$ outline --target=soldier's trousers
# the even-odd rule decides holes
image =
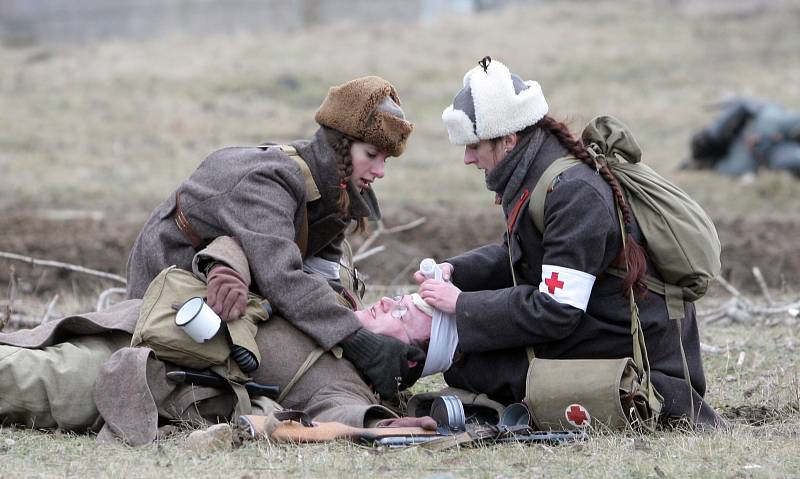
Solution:
[[[0,424],[25,426],[37,428],[57,428],[69,431],[84,431],[93,425],[99,416],[93,397],[95,381],[103,364],[113,352],[130,344],[130,335],[120,332],[99,335],[76,337],[69,341],[40,349],[29,349],[11,346],[0,345]]]

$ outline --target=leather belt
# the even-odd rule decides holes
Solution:
[[[184,235],[191,244],[194,249],[198,251],[204,247],[205,243],[201,237],[193,228],[180,206],[180,192],[176,191],[174,220],[177,227]]]

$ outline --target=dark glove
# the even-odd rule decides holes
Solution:
[[[221,264],[212,267],[210,271],[207,275],[207,303],[220,317],[223,321],[228,322],[232,321],[241,317],[246,308],[247,302],[248,288],[244,281],[236,271],[229,267]]]
[[[399,390],[406,389],[415,382],[421,375],[426,355],[422,350],[390,337],[373,333],[365,329],[361,328],[340,343],[344,354],[367,379],[371,384],[376,392],[384,399],[390,399],[396,396]]]

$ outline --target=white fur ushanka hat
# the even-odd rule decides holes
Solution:
[[[537,122],[547,114],[548,106],[540,86],[537,81],[523,81],[519,76],[512,74],[506,66],[498,61],[493,61],[487,56],[479,65],[466,73],[463,80],[463,88],[455,97],[452,104],[443,111],[442,119],[447,128],[450,142],[455,145],[464,145],[476,143],[481,140],[494,139],[523,129]]]

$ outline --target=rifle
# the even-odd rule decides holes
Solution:
[[[223,377],[211,372],[195,371],[172,371],[166,373],[167,378],[172,381],[178,383],[190,383],[195,385],[221,388],[225,388],[229,387],[229,382]],[[247,392],[253,396],[265,396],[273,399],[279,396],[280,391],[280,387],[276,385],[266,385],[258,383],[252,381],[248,381],[243,384]]]
[[[272,441],[294,443],[312,443],[327,442],[339,439],[345,439],[358,443],[373,444],[382,439],[389,438],[403,438],[410,439],[424,437],[438,438],[443,435],[436,430],[430,430],[418,427],[401,427],[359,428],[336,422],[312,422],[306,414],[299,411],[280,411],[271,416],[251,415],[239,415],[238,424],[240,429],[254,439],[268,438]],[[279,421],[276,428],[273,417]]]
[[[437,430],[430,430],[417,427],[398,427],[358,428],[335,422],[313,423],[308,416],[299,411],[281,411],[272,416],[244,415],[238,418],[239,429],[253,439],[267,438],[272,441],[294,443],[316,443],[344,439],[358,443],[389,447],[404,447],[418,445],[427,449],[437,451],[460,445],[488,443],[542,443],[557,445],[584,440],[589,437],[582,431],[552,431],[548,432],[536,431],[527,426],[516,427],[467,425],[465,432],[454,433],[440,426]]]

